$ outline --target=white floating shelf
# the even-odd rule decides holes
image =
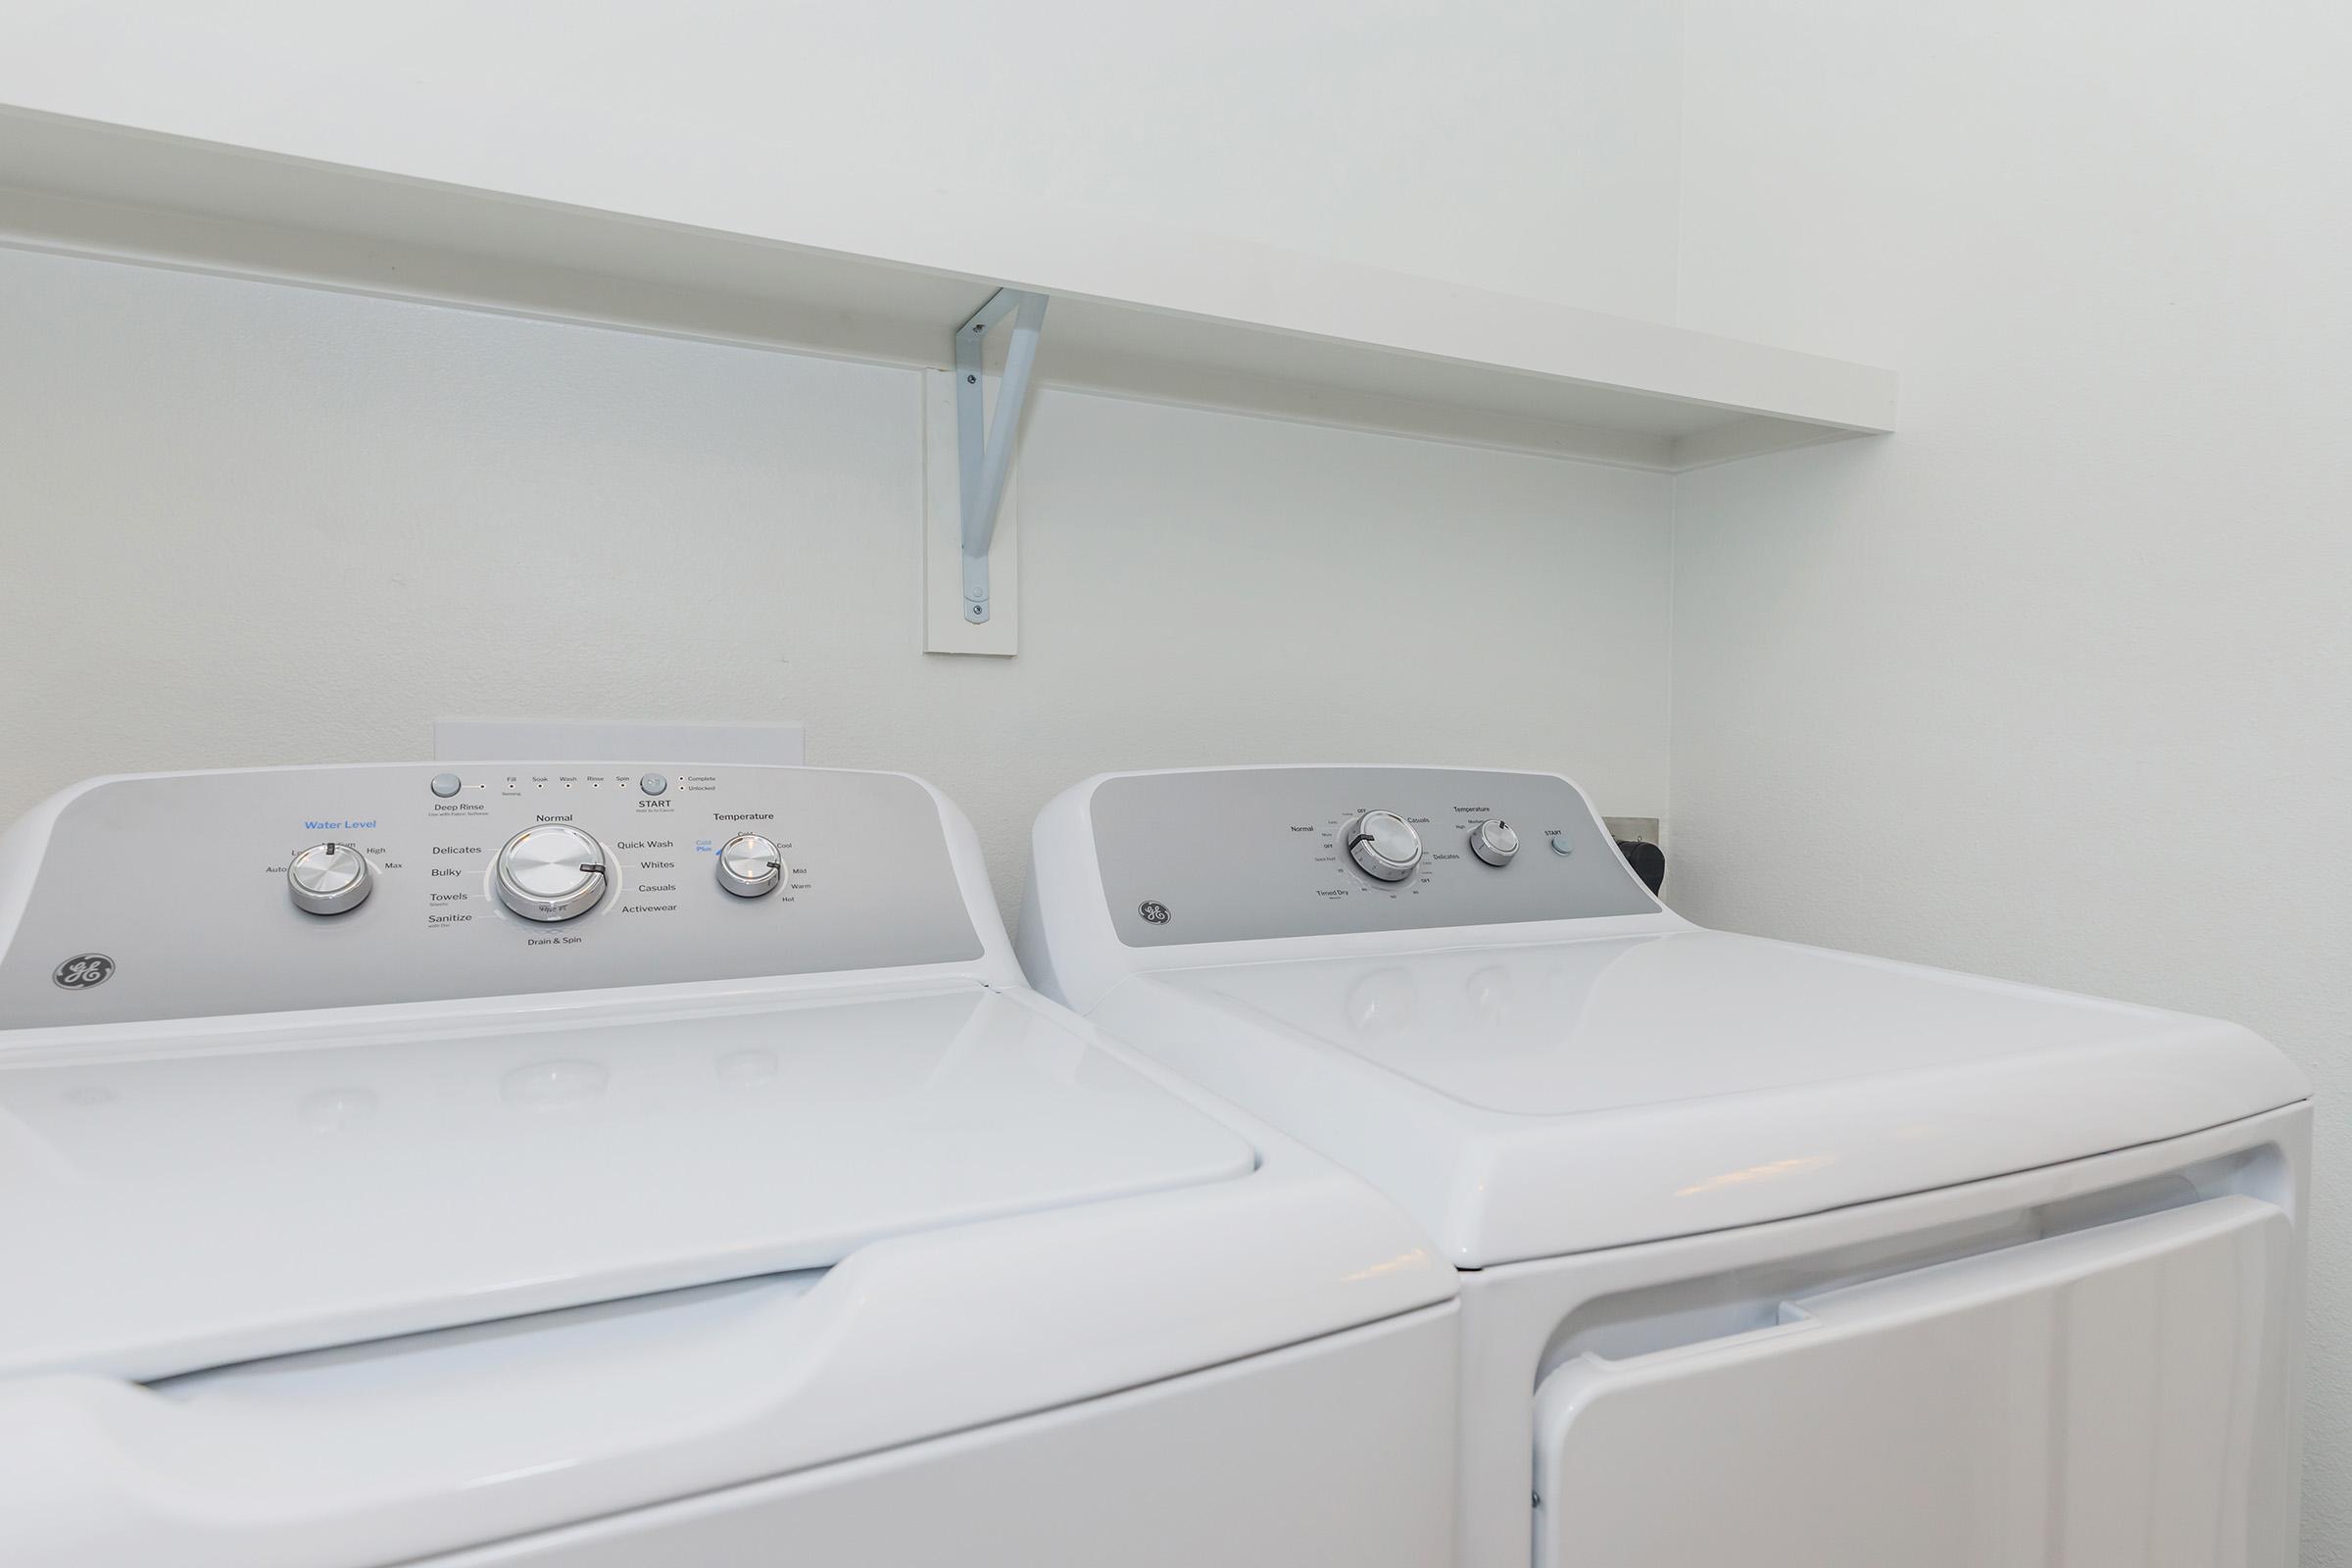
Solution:
[[[1001,285],[1049,293],[1054,302],[1036,368],[1039,381],[1122,395],[1670,470],[1894,427],[1895,374],[1883,369],[994,193],[935,189],[877,192],[870,183],[714,162],[704,148],[623,159],[440,139],[419,152],[387,128],[293,145],[241,146],[0,106],[0,243],[909,366],[945,367],[954,329]]]

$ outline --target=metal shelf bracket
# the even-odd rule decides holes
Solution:
[[[956,333],[955,356],[964,620],[977,625],[990,618],[990,553],[1049,296],[1039,293],[1001,287]],[[987,417],[981,379],[984,334],[1009,315],[1013,320],[993,420]]]

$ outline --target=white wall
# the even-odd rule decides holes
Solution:
[[[631,149],[642,126],[660,143],[701,142],[752,179],[792,180],[813,171],[910,202],[939,186],[1005,192],[1369,264],[1633,315],[1667,316],[1673,303],[1679,0],[1468,0],[1435,11],[1421,0],[883,0],[859,5],[819,0],[360,0],[324,6],[309,0],[15,0],[0,9],[0,98],[129,122],[195,125],[219,140],[268,146],[285,122],[332,126],[364,103],[379,114],[400,105],[399,143],[421,149],[445,137],[528,144],[541,137]]]
[[[2352,1564],[2352,10],[2334,5],[1989,1],[1970,6],[1888,6],[1877,0],[1693,0],[1688,9],[1681,318],[1688,324],[1898,364],[1903,373],[1902,432],[1886,441],[1809,450],[1686,475],[1678,484],[1673,815],[1677,905],[1699,920],[2222,1014],[2262,1030],[2305,1065],[2321,1094],[2307,1446],[2306,1561]]]
[[[1014,662],[924,656],[920,650],[921,410],[916,372],[3,250],[0,257],[0,821],[74,779],[105,771],[424,757],[437,716],[806,719],[812,763],[901,767],[932,777],[975,816],[1004,901],[1018,901],[1029,820],[1048,795],[1092,770],[1168,763],[1408,756],[1560,768],[1583,778],[1609,811],[1656,813],[1665,791],[1670,479],[1621,469],[1060,393],[1037,400],[1023,445],[1023,654]]]

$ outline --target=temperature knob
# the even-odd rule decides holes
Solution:
[[[506,906],[524,918],[542,922],[567,921],[595,907],[608,886],[608,860],[602,845],[588,833],[569,825],[550,824],[525,829],[507,842],[499,855],[496,867],[497,890]]]
[[[762,897],[775,891],[781,881],[784,868],[779,848],[773,841],[760,835],[746,833],[731,838],[719,850],[717,858],[717,879],[726,892],[745,898]]]
[[[1420,863],[1423,848],[1417,832],[1400,814],[1386,810],[1368,810],[1355,817],[1347,828],[1342,839],[1350,857],[1363,871],[1380,881],[1396,882],[1408,878]]]
[[[1470,833],[1470,847],[1478,858],[1490,865],[1499,867],[1507,864],[1518,852],[1521,843],[1517,831],[1500,819],[1491,819],[1477,824]]]
[[[289,893],[296,906],[314,914],[328,915],[344,913],[365,902],[372,889],[372,868],[363,853],[353,844],[329,842],[303,849],[290,861],[287,873]]]

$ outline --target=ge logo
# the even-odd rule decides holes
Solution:
[[[100,954],[83,954],[67,959],[53,970],[52,979],[56,985],[69,990],[86,990],[105,983],[115,973],[116,963],[110,956]]]
[[[1146,901],[1140,906],[1140,913],[1147,922],[1156,925],[1164,925],[1170,920],[1170,912],[1166,906],[1155,901]]]

